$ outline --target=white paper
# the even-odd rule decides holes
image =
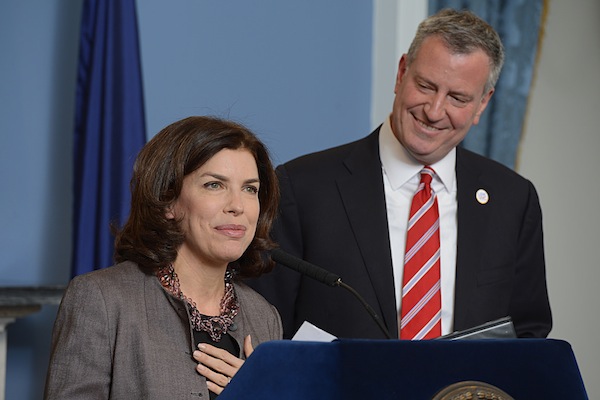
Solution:
[[[291,340],[302,341],[330,342],[338,338],[319,328],[305,320],[301,326]]]

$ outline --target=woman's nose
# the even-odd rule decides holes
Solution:
[[[234,213],[232,214],[237,215],[243,213],[244,208],[241,193],[232,192],[230,195],[228,203],[225,211],[229,213]]]

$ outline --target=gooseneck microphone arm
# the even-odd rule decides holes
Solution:
[[[279,248],[271,250],[271,258],[276,262],[314,279],[329,286],[339,286],[344,288],[354,295],[362,304],[381,330],[387,339],[393,339],[383,323],[375,312],[359,293],[349,285],[345,284],[339,276],[324,269],[285,252]]]
[[[379,317],[371,307],[357,291],[350,286],[346,284],[340,280],[338,285],[346,289],[350,292],[359,300],[376,323],[384,334],[387,339],[392,339],[392,337]]]

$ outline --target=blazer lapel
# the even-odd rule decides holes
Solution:
[[[367,270],[368,275],[379,305],[379,312],[392,336],[397,328],[397,321],[390,246],[381,166],[378,140],[379,128],[365,139],[367,145],[358,147],[344,162],[350,174],[337,179],[337,183],[345,209],[354,233]]]
[[[457,166],[456,164],[458,213],[457,252],[454,317],[454,330],[461,330],[469,328],[469,323],[472,307],[476,307],[470,300],[477,286],[477,271],[482,259],[482,251],[489,219],[492,208],[483,201],[479,201],[476,196],[479,190],[484,190],[489,199],[493,201],[493,188],[490,184],[485,182],[477,163],[473,162],[472,155],[461,148],[457,148]]]

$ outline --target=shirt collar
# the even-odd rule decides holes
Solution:
[[[390,117],[388,116],[380,128],[379,139],[380,155],[382,166],[388,178],[393,190],[397,190],[421,171],[423,165],[416,161],[400,143],[397,139],[392,131]],[[437,174],[437,178],[441,183],[446,191],[451,192],[455,190],[456,186],[456,177],[455,173],[456,157],[456,150],[454,147],[444,158],[431,166]]]

